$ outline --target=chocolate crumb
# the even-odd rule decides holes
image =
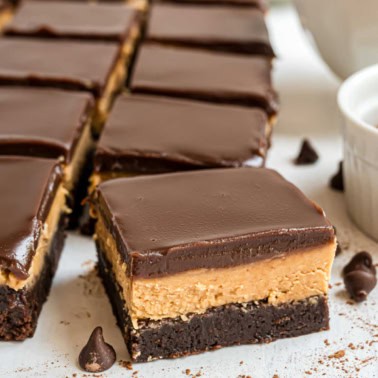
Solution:
[[[80,353],[79,358],[79,364],[82,369],[86,371],[95,373],[104,371],[110,368],[114,363],[116,359],[116,354],[114,349],[111,345],[106,343],[103,337],[102,327],[96,327],[92,333],[87,343],[84,347]]]
[[[339,164],[339,168],[337,173],[331,178],[330,183],[331,188],[338,191],[344,191],[343,171],[343,163],[342,160]]]
[[[327,338],[326,340],[325,338],[324,343],[327,347],[328,345],[329,347],[330,343]]]
[[[120,360],[118,363],[120,366],[129,370],[132,370],[133,369],[132,364],[130,361]]]
[[[308,139],[304,139],[302,142],[301,148],[297,157],[294,161],[296,165],[307,165],[315,163],[319,158],[318,154],[317,153],[311,143]]]
[[[185,372],[186,375],[190,375],[191,371],[190,369],[186,369]]]
[[[329,359],[339,359],[345,356],[345,352],[344,350],[340,350],[336,352],[335,353],[328,356]]]

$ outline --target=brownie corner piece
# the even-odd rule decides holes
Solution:
[[[97,218],[95,239],[99,258],[99,271],[132,359],[139,362],[178,357],[226,346],[253,343],[262,343],[323,330],[329,328],[329,319],[327,301],[329,279],[336,248],[334,229],[320,208],[308,199],[295,187],[273,170],[261,168],[236,168],[197,171],[111,180],[100,184],[95,192],[92,205]]]
[[[62,170],[57,161],[52,160],[22,157],[0,157],[0,211],[2,215],[0,221],[0,340],[22,340],[33,335],[36,328],[39,314],[48,295],[64,242],[67,217],[65,204],[66,200],[66,191],[62,183]]]

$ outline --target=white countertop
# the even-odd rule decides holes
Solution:
[[[378,245],[359,232],[351,223],[346,215],[343,194],[330,190],[328,186],[329,178],[335,171],[341,156],[340,120],[336,104],[336,93],[339,83],[308,45],[294,12],[288,5],[271,9],[268,20],[272,38],[278,57],[275,67],[275,82],[280,94],[282,107],[267,165],[278,170],[288,179],[295,183],[311,198],[321,205],[337,228],[340,241],[346,250],[335,261],[332,277],[332,287],[330,291],[331,327],[330,331],[279,341],[266,345],[255,345],[227,348],[217,351],[180,359],[133,365],[133,371],[115,364],[111,370],[94,376],[101,377],[130,377],[137,370],[133,377],[155,378],[186,377],[185,370],[190,369],[191,375],[201,372],[201,377],[220,378],[250,376],[254,378],[271,378],[276,373],[280,378],[313,377],[378,377],[378,288],[373,291],[366,302],[358,305],[349,303],[340,276],[341,269],[355,252],[362,250],[370,251],[378,263]],[[44,306],[34,338],[21,343],[0,343],[0,377],[73,377],[89,377],[93,375],[81,371],[77,365],[77,356],[95,326],[102,325],[107,341],[115,347],[119,360],[127,360],[128,356],[122,339],[101,284],[92,269],[96,258],[94,245],[91,239],[70,233],[48,302]],[[322,157],[316,165],[299,167],[291,163],[297,153],[302,137],[310,137]],[[328,357],[341,350],[346,351],[343,358]]]

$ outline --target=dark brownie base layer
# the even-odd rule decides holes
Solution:
[[[132,360],[136,362],[144,362],[164,358],[174,358],[216,349],[226,346],[245,344],[268,343],[277,339],[297,336],[328,329],[329,325],[329,314],[326,296],[312,297],[305,300],[277,306],[272,306],[263,301],[252,302],[245,304],[230,304],[210,309],[205,313],[199,315],[195,314],[188,316],[189,320],[184,322],[181,318],[167,319],[160,321],[147,320],[139,322],[139,329],[133,329],[124,302],[120,294],[120,288],[114,278],[110,265],[105,258],[98,242],[97,247],[99,258],[99,273],[111,303],[118,324],[121,329]]]
[[[65,230],[67,221],[66,216],[62,216],[59,224],[59,228],[55,235],[48,253],[45,258],[44,264],[41,273],[33,287],[29,289],[23,289],[16,291],[6,286],[0,286],[0,340],[11,341],[15,340],[20,341],[33,336],[42,307],[48,296],[51,286],[53,277],[57,268],[60,256],[64,245],[65,236]]]

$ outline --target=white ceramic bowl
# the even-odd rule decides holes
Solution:
[[[351,217],[361,230],[378,241],[378,63],[353,75],[342,84],[338,96],[338,103],[345,120],[343,128],[344,148],[344,182],[346,199],[348,211]]]
[[[344,79],[361,69],[378,62],[378,50],[377,46],[378,28],[378,0],[294,0],[295,4],[303,26],[309,33],[319,52],[323,59],[328,65],[340,78]]]

